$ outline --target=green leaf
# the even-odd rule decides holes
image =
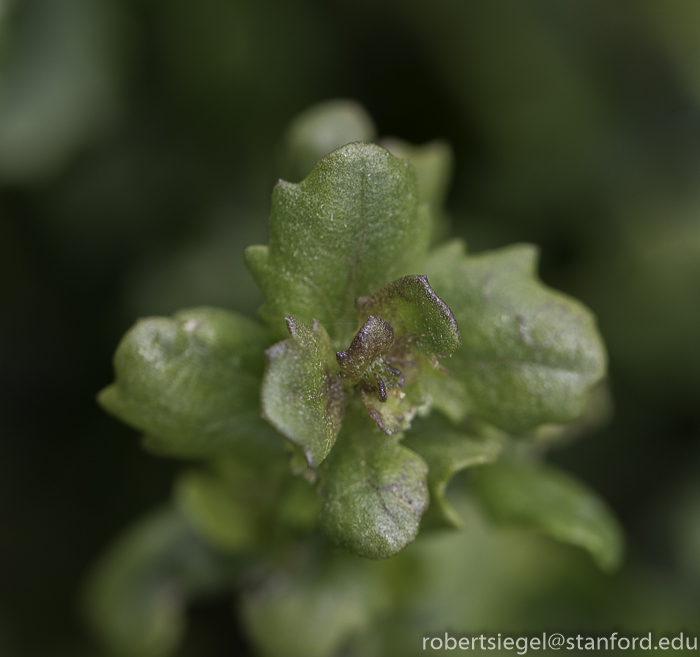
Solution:
[[[232,581],[234,571],[231,564],[214,554],[208,546],[190,527],[181,515],[166,508],[149,516],[127,531],[96,564],[85,588],[82,606],[90,626],[110,652],[117,657],[168,657],[174,654],[184,634],[186,605],[190,600],[215,593]]]
[[[543,285],[536,277],[536,249],[525,244],[467,257],[463,243],[455,241],[433,252],[426,268],[432,284],[452,310],[461,330],[463,344],[449,363],[454,375],[451,381],[436,383],[426,380],[437,406],[454,418],[472,414],[516,435],[530,432],[542,424],[571,422],[584,413],[590,389],[601,380],[606,371],[606,353],[591,312],[578,302]]]
[[[176,483],[174,494],[174,500],[177,507],[197,531],[212,545],[222,551],[233,554],[243,552],[251,548],[257,543],[260,533],[256,516],[257,506],[248,499],[240,488],[211,473],[200,471],[189,471],[180,475]]]
[[[519,462],[504,462],[475,471],[472,476],[475,490],[488,513],[499,524],[536,529],[558,540],[581,547],[588,551],[603,571],[614,571],[619,565],[623,552],[623,539],[621,530],[613,514],[598,495],[572,476],[553,467]]]
[[[423,517],[421,528],[462,527],[463,523],[460,516],[445,498],[445,489],[452,478],[458,471],[476,466],[492,463],[497,459],[503,447],[503,441],[495,436],[480,436],[468,433],[467,429],[453,426],[436,413],[429,418],[420,422],[404,439],[403,444],[420,455],[428,465],[428,485],[430,496],[430,506]]]
[[[429,239],[430,221],[427,208],[419,207],[415,176],[411,164],[374,145],[353,142],[322,159],[305,180],[298,184],[280,181],[273,192],[270,225],[270,245],[252,246],[245,250],[246,263],[267,300],[260,312],[277,336],[284,337],[284,317],[293,316],[310,325],[315,318],[326,327],[338,347],[349,344],[357,328],[354,298],[372,294],[388,281],[421,270]]]
[[[419,146],[414,145],[397,138],[382,138],[378,143],[396,156],[411,161],[414,167],[418,183],[419,201],[429,203],[434,222],[431,241],[436,242],[444,238],[448,232],[448,218],[444,210],[444,206],[453,172],[453,154],[450,145],[441,139],[434,140]]]
[[[349,409],[336,446],[319,471],[320,479],[319,493],[322,503],[321,520],[327,535],[336,543],[359,555],[375,559],[387,558],[397,553],[416,538],[421,516],[428,504],[428,495],[426,483],[427,466],[418,455],[384,435],[360,407]]]
[[[375,128],[371,118],[362,106],[352,100],[332,100],[313,106],[294,118],[285,135],[281,148],[281,162],[285,179],[293,181],[299,181],[306,177],[320,159],[337,149],[351,142],[372,142],[375,138]]]
[[[335,356],[326,330],[315,321],[311,328],[290,316],[286,321],[291,338],[276,344],[266,351],[267,367],[263,380],[261,395],[263,416],[286,438],[303,452],[309,467],[317,468],[333,447],[342,420],[344,399]]]
[[[320,512],[320,501],[315,487],[302,476],[290,476],[285,480],[285,485],[282,489],[274,509],[275,520],[281,528],[296,538],[309,534],[318,528]]]
[[[461,344],[460,333],[457,323],[450,309],[435,293],[429,284],[426,276],[413,275],[403,277],[384,286],[370,297],[359,297],[355,303],[361,323],[371,316],[375,316],[389,323],[394,331],[394,339],[416,348],[429,359],[450,356]]]
[[[388,602],[382,579],[375,576],[375,569],[367,567],[374,564],[340,553],[322,555],[302,553],[301,565],[299,555],[287,569],[274,571],[255,589],[248,591],[242,602],[242,615],[247,631],[261,657],[332,657],[338,654],[351,636],[362,630],[371,623],[373,614]]]
[[[99,394],[99,403],[109,412],[148,435],[145,446],[160,454],[184,457],[209,457],[231,453],[249,454],[270,457],[281,450],[281,441],[260,417],[259,391],[264,362],[263,351],[271,343],[267,331],[256,322],[235,313],[213,308],[180,311],[172,318],[157,317],[140,320],[122,339],[114,358],[116,381]]]

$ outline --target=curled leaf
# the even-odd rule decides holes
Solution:
[[[391,326],[387,322],[370,315],[362,327],[355,336],[349,348],[345,351],[337,352],[336,356],[339,364],[342,378],[349,383],[353,384],[358,382],[368,369],[374,365],[380,358],[387,354],[394,341],[394,332]]]
[[[415,346],[422,354],[431,359],[450,356],[461,344],[459,328],[450,308],[438,297],[431,287],[426,276],[410,275],[396,280],[384,286],[370,297],[360,297],[354,302],[361,322],[371,315],[381,318],[392,326],[396,339]]]
[[[339,362],[348,369],[350,382],[356,382],[368,411],[381,430],[390,435],[409,428],[415,412],[429,400],[420,381],[425,369],[446,373],[437,363],[437,357],[449,356],[460,344],[459,328],[450,310],[431,288],[425,276],[409,275],[387,284],[370,297],[358,297],[355,301],[359,319],[365,323],[348,351],[338,353]]]
[[[309,467],[316,468],[329,453],[334,443],[342,421],[344,406],[342,386],[337,374],[337,365],[334,352],[325,329],[316,322],[310,327],[290,316],[286,321],[291,338],[274,345],[266,351],[267,365],[262,384],[261,396],[263,417],[287,439],[302,451]]]

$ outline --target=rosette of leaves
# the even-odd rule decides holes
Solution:
[[[328,540],[364,558],[383,559],[396,554],[417,537],[419,527],[460,527],[461,519],[444,496],[449,480],[461,469],[492,464],[501,457],[515,466],[484,467],[472,490],[494,521],[534,528],[587,549],[604,568],[614,568],[620,557],[621,536],[614,518],[593,492],[564,473],[519,462],[517,444],[544,432],[555,433],[584,416],[591,392],[605,375],[607,357],[592,314],[580,303],[543,285],[536,277],[537,249],[526,244],[471,256],[459,240],[430,248],[445,214],[437,206],[446,185],[434,182],[449,171],[449,151],[430,145],[426,151],[392,140],[385,143],[419,165],[371,143],[353,142],[331,152],[299,183],[279,181],[272,195],[269,245],[247,247],[244,260],[265,297],[260,322],[223,309],[201,308],[139,321],[125,336],[115,354],[116,379],[98,398],[105,409],[145,434],[144,447],[157,454],[206,461],[206,469],[185,474],[176,487],[175,503],[179,516],[218,553],[230,556],[269,554],[321,526]],[[340,638],[327,628],[333,650]],[[257,605],[255,618],[266,616]]]

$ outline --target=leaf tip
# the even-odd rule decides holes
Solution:
[[[111,414],[115,414],[117,406],[118,389],[116,383],[113,383],[100,390],[96,396],[96,400],[98,404],[102,409]]]

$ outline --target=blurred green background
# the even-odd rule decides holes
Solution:
[[[468,0],[300,1],[265,0],[0,0],[0,653],[1,657],[100,656],[78,617],[76,596],[87,567],[125,525],[168,496],[176,463],[149,457],[138,446],[137,434],[101,412],[93,397],[111,378],[111,356],[122,333],[140,316],[170,313],[182,307],[210,304],[254,314],[262,301],[242,263],[243,246],[266,242],[268,199],[281,170],[278,146],[288,121],[311,105],[332,98],[354,98],[367,108],[381,135],[395,135],[419,144],[440,136],[454,146],[455,176],[447,203],[455,234],[466,237],[472,252],[526,240],[542,247],[541,274],[546,283],[579,297],[595,311],[609,348],[615,416],[607,427],[551,456],[606,497],[625,525],[629,541],[627,563],[615,577],[598,575],[584,554],[518,533],[496,532],[475,522],[449,549],[429,536],[416,550],[434,552],[435,572],[425,573],[439,603],[411,613],[457,633],[487,630],[611,630],[700,633],[700,97],[700,4],[695,0]],[[229,599],[196,607],[182,657],[248,654]]]

